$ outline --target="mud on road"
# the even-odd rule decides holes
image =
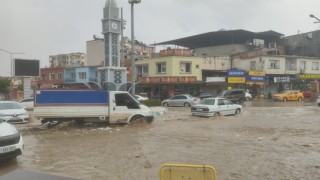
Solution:
[[[168,108],[168,113],[157,117],[152,124],[138,124],[122,126],[86,126],[80,127],[73,124],[61,125],[52,129],[36,129],[30,128],[38,123],[34,121],[27,125],[17,127],[23,131],[25,145],[25,149],[22,155],[15,160],[0,163],[0,175],[4,174],[18,168],[49,173],[81,179],[142,180],[154,180],[159,179],[159,167],[165,163],[204,164],[214,166],[217,172],[217,179],[320,179],[320,108],[314,105],[292,102],[287,103],[269,102],[257,104],[247,101],[244,105],[244,111],[239,115],[214,118],[205,118],[190,116],[190,108]],[[22,130],[29,125],[29,130]]]

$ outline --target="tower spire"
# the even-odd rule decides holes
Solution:
[[[117,4],[115,0],[107,0],[105,6],[110,7],[117,7]]]

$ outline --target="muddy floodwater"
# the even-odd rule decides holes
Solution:
[[[25,125],[16,125],[23,133],[25,148],[23,154],[16,159],[0,163],[0,176],[19,168],[81,179],[140,180],[159,180],[159,168],[163,163],[203,164],[213,166],[216,170],[218,179],[239,179],[243,180],[272,179],[308,179],[312,180],[320,179],[320,108],[313,103],[303,102],[282,102],[264,101],[252,102],[244,102],[243,112],[236,116],[228,116],[213,118],[206,118],[191,116],[189,108],[169,107],[167,114],[157,116],[152,124],[138,124],[122,126],[86,126],[80,127],[73,124],[66,125],[62,124],[55,128],[51,129],[32,128],[32,125],[38,127],[38,122],[33,121]]]

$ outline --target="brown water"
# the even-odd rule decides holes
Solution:
[[[191,116],[188,108],[170,108],[167,114],[157,117],[152,124],[138,124],[131,126],[119,126],[109,127],[105,126],[81,127],[70,125],[65,125],[52,129],[28,131],[24,130],[25,151],[17,159],[0,163],[0,175],[19,168],[44,172],[82,179],[113,179],[118,180],[135,179],[139,180],[144,179],[148,180],[159,179],[159,167],[165,163],[204,164],[214,166],[217,172],[217,179],[320,179],[320,108],[314,105],[302,102],[246,102],[243,112],[239,115],[214,118],[204,118]],[[29,123],[33,126],[38,123]],[[22,129],[23,125],[18,127]]]

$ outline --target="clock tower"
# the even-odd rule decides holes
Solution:
[[[99,83],[104,89],[111,90],[118,90],[122,84],[126,83],[127,79],[126,76],[127,72],[125,67],[120,67],[120,36],[122,29],[123,31],[121,20],[119,16],[119,8],[118,8],[115,0],[107,0],[103,11],[102,28],[102,32],[104,36],[104,50],[105,54],[104,63],[104,67],[98,68],[98,79]]]

